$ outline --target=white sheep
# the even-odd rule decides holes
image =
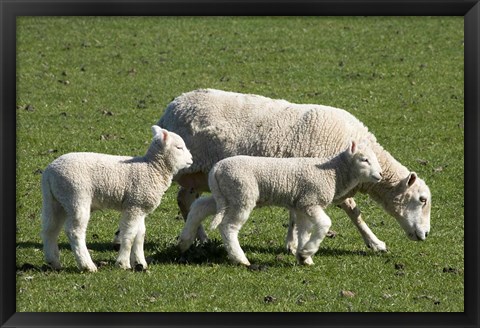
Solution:
[[[193,203],[184,228],[179,239],[179,247],[184,252],[192,243],[201,222],[210,212],[202,212],[207,201],[215,202],[216,212],[212,224],[213,229],[220,223],[219,230],[230,258],[235,262],[249,266],[250,264],[238,242],[239,231],[248,218],[251,211],[258,206],[275,205],[285,207],[296,213],[296,221],[298,232],[297,260],[302,264],[313,264],[311,256],[316,253],[331,224],[331,220],[324,211],[326,207],[341,198],[360,183],[365,182],[377,183],[382,179],[380,166],[373,151],[365,145],[356,146],[354,141],[347,149],[330,160],[315,158],[283,158],[236,156],[224,159],[215,164],[209,174],[209,184],[212,194],[210,200],[202,199]],[[197,209],[197,202],[201,205]]]
[[[53,161],[43,172],[42,181],[43,204],[42,211],[42,235],[46,263],[56,269],[62,268],[59,260],[58,237],[63,224],[78,265],[81,270],[96,271],[98,267],[93,263],[86,246],[86,231],[91,211],[99,209],[109,208],[121,211],[120,234],[121,245],[116,264],[122,268],[128,269],[139,264],[143,269],[147,268],[143,250],[145,230],[144,217],[153,211],[160,203],[163,194],[170,185],[174,174],[192,164],[192,156],[181,137],[172,132],[152,126],[153,139],[145,156],[139,157],[116,156],[96,153],[72,153],[66,154]]]
[[[199,194],[209,190],[207,175],[215,163],[225,158],[237,155],[243,155],[273,157],[319,157],[328,158],[345,149],[351,140],[368,140],[383,169],[384,179],[376,184],[362,183],[345,196],[339,206],[346,212],[361,234],[366,245],[376,251],[386,251],[386,244],[377,238],[362,219],[360,211],[352,197],[358,192],[366,193],[379,203],[391,215],[395,217],[411,240],[424,240],[430,229],[431,194],[425,182],[392,157],[376,140],[375,136],[357,119],[345,110],[321,105],[309,104],[296,104],[283,100],[277,100],[255,95],[208,89],[203,89],[185,93],[174,99],[168,106],[157,124],[182,136],[193,155],[194,163],[191,167],[180,171],[174,178],[181,186],[177,199],[182,214],[186,219],[191,204]],[[294,253],[296,243],[292,220],[286,242],[289,249]],[[204,240],[206,236],[200,226],[199,237]],[[291,211],[291,219],[295,215]]]

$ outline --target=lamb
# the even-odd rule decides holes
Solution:
[[[86,231],[91,211],[106,208],[121,211],[120,234],[121,245],[116,264],[123,269],[136,268],[146,269],[147,265],[144,255],[143,247],[145,232],[145,216],[155,210],[160,203],[163,194],[170,185],[174,174],[192,164],[192,156],[181,137],[157,126],[152,126],[153,139],[145,155],[140,157],[118,156],[94,153],[69,153],[61,156],[52,162],[44,171],[41,184],[43,197],[42,218],[42,232],[45,260],[53,269],[60,269],[58,237],[63,224],[78,265],[81,270],[95,272],[97,268],[90,256],[86,246]]]
[[[386,243],[376,237],[364,221],[353,197],[358,192],[368,194],[396,219],[411,240],[425,240],[430,230],[431,193],[425,182],[399,162],[378,143],[375,137],[364,124],[345,110],[327,106],[311,104],[296,104],[283,100],[272,99],[262,96],[209,89],[202,89],[185,93],[174,99],[168,106],[157,124],[178,134],[184,139],[194,158],[194,163],[191,167],[181,170],[174,178],[181,186],[177,199],[182,215],[186,219],[192,202],[202,193],[209,190],[207,175],[214,164],[225,158],[237,155],[243,155],[273,157],[330,157],[346,148],[351,140],[368,140],[382,167],[384,178],[378,183],[361,183],[347,194],[339,201],[339,205],[348,215],[359,231],[366,245],[375,251],[387,251]],[[287,246],[294,254],[296,245],[293,220],[294,215],[291,211],[291,223],[287,237]],[[198,237],[205,241],[206,235],[200,226]]]
[[[198,226],[209,212],[205,210],[205,202],[211,202],[211,208],[216,207],[216,212],[212,224],[213,229],[220,223],[219,230],[230,258],[235,262],[248,266],[251,265],[237,241],[239,231],[248,218],[250,213],[256,206],[275,205],[285,207],[295,212],[298,229],[298,245],[296,255],[299,263],[309,265],[313,264],[311,256],[317,252],[320,244],[331,226],[331,220],[323,210],[330,204],[341,198],[357,185],[363,182],[377,183],[382,179],[381,168],[373,151],[366,145],[353,142],[346,150],[329,160],[314,158],[283,158],[236,156],[224,159],[215,164],[209,174],[209,186],[213,195],[194,202],[179,240],[179,248],[185,252],[193,242]],[[312,232],[309,237],[310,223]],[[197,202],[201,205],[197,209]]]

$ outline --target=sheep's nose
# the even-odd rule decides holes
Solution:
[[[429,233],[427,230],[425,233],[425,237],[428,237]]]

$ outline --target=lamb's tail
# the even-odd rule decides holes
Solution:
[[[226,209],[226,205],[223,198],[223,195],[220,189],[216,176],[216,166],[214,166],[210,172],[208,177],[209,181],[209,186],[213,196],[215,194],[215,198],[217,210],[214,216],[210,225],[210,229],[212,230],[216,229],[221,222],[225,214]]]

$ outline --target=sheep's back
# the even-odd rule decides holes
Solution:
[[[181,135],[193,156],[194,164],[182,173],[186,173],[202,171],[207,173],[215,163],[224,158],[236,155],[243,155],[273,157],[331,157],[344,150],[352,140],[368,139],[376,143],[375,138],[361,122],[344,110],[326,106],[311,104],[296,104],[283,100],[272,99],[261,96],[208,89],[194,91],[183,94],[170,103],[158,124],[162,127]]]

